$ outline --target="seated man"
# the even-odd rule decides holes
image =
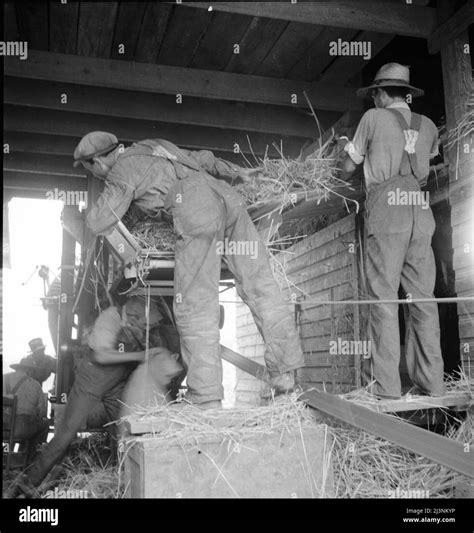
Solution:
[[[38,369],[30,356],[22,359],[20,363],[11,365],[15,372],[3,375],[3,394],[9,396],[17,396],[17,405],[15,421],[14,438],[19,441],[28,440],[32,441],[28,449],[27,463],[31,462],[38,446],[46,441],[49,430],[49,420],[46,418],[47,414],[47,407],[46,400],[40,385],[32,376]],[[3,423],[7,422],[4,418]]]
[[[49,378],[52,373],[56,373],[57,362],[56,358],[45,354],[45,346],[41,338],[35,338],[28,342],[30,349],[29,354],[32,358],[36,366],[36,370],[33,376],[41,385]]]
[[[82,358],[76,371],[75,380],[68,399],[64,417],[53,439],[42,451],[28,470],[26,477],[18,481],[18,489],[28,493],[31,489],[31,485],[38,486],[52,468],[56,464],[64,457],[78,432],[87,428],[97,428],[115,420],[119,417],[120,402],[126,382],[137,364],[145,360],[145,347],[147,321],[144,300],[133,296],[122,308],[111,306],[100,313],[89,337],[90,354]],[[149,311],[150,339],[150,346],[155,338],[156,343],[162,343],[152,335],[153,329],[163,319],[156,306],[152,304]],[[163,356],[166,347],[149,349],[149,358],[158,355]],[[176,362],[176,375],[183,369]]]

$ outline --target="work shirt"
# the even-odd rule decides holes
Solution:
[[[27,377],[21,384],[15,393],[17,400],[17,415],[28,415],[37,418],[43,418],[47,416],[47,405],[45,397],[40,385],[34,378]],[[3,375],[3,394],[11,395],[14,388],[17,384],[25,375],[21,370],[15,372]]]
[[[185,178],[188,171],[185,166],[176,164],[176,157],[164,151],[156,140],[145,140],[134,144],[119,155],[117,160],[108,174],[104,189],[95,205],[91,208],[87,218],[88,225],[94,234],[109,234],[117,222],[124,216],[132,202],[145,215],[156,219],[164,206],[165,199],[172,185],[179,179]],[[197,167],[215,177],[234,179],[238,177],[239,167],[217,158],[209,151],[192,152],[175,147],[177,151],[181,151],[186,157],[190,157]]]
[[[363,116],[356,131],[353,141],[346,144],[345,149],[355,164],[364,163],[364,172],[366,188],[369,191],[373,185],[379,184],[398,174],[405,175],[412,173],[407,159],[401,169],[402,158],[406,142],[404,134],[396,117],[388,108],[395,108],[401,112],[409,126],[411,121],[411,110],[405,102],[396,102],[384,109],[380,108],[368,110]],[[415,146],[420,177],[420,186],[425,186],[429,173],[429,160],[438,154],[438,132],[434,123],[427,117],[422,115],[421,126]]]

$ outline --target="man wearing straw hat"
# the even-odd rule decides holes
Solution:
[[[271,386],[277,394],[293,390],[295,383],[294,371],[304,366],[304,359],[294,319],[273,278],[266,247],[248,214],[243,198],[224,180],[247,179],[253,172],[216,158],[210,151],[188,152],[167,141],[160,139],[141,141],[126,149],[120,146],[115,135],[103,132],[91,132],[81,140],[74,153],[76,164],[81,164],[97,177],[106,179],[105,190],[88,214],[88,223],[94,234],[108,234],[116,223],[124,216],[132,203],[149,216],[156,217],[164,210],[172,216],[177,239],[175,251],[174,310],[183,359],[187,367],[187,400],[204,408],[219,408],[223,399],[222,368],[219,339],[219,285],[222,256],[220,245],[224,242],[246,243],[253,253],[227,254],[223,257],[234,275],[238,294],[250,308],[257,326],[266,344],[265,361],[271,377]]]
[[[433,298],[435,280],[435,264],[431,243],[435,222],[428,202],[420,189],[427,183],[430,159],[438,154],[438,137],[436,125],[426,116],[412,113],[406,101],[408,95],[415,97],[423,95],[423,91],[410,84],[408,67],[397,63],[389,63],[379,69],[372,84],[358,91],[358,97],[373,98],[376,108],[365,112],[352,141],[346,144],[345,172],[352,173],[357,165],[363,163],[366,193],[366,274],[369,297],[375,300],[397,300],[400,283],[409,299]],[[405,350],[409,374],[418,394],[437,395],[444,393],[443,370],[437,303],[409,303],[404,306],[406,325]],[[398,319],[398,304],[371,304],[369,320],[369,337],[372,342],[372,370],[375,383],[372,392],[380,398],[398,398],[402,395],[399,371],[400,349],[400,337]]]
[[[34,455],[38,446],[46,441],[49,430],[49,421],[47,418],[47,405],[46,400],[40,385],[33,376],[38,372],[38,368],[31,355],[23,358],[19,363],[10,365],[15,372],[3,375],[3,395],[17,396],[17,410],[15,420],[14,438],[21,441],[26,440],[30,440],[29,453],[27,460],[28,464]]]
[[[151,301],[147,317],[144,298],[132,297],[121,308],[112,305],[100,313],[89,336],[88,343],[91,350],[89,354],[81,359],[75,373],[75,380],[69,395],[64,416],[53,438],[37,457],[24,476],[17,481],[16,491],[31,495],[35,494],[35,487],[39,485],[54,465],[62,459],[79,432],[88,428],[98,428],[119,418],[120,401],[127,381],[137,364],[145,361],[146,326],[149,325],[150,348],[148,353],[150,358],[161,357],[157,364],[152,369],[168,373],[165,377],[168,382],[182,372],[182,367],[165,347],[159,334],[155,329],[163,318],[155,304]]]

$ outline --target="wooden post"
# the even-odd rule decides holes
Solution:
[[[72,307],[74,302],[74,279],[75,257],[75,239],[65,230],[63,230],[63,241],[61,265],[61,291],[59,301],[59,332],[57,373],[56,382],[56,391],[57,403],[62,404],[66,403],[68,394],[73,381],[73,360],[72,353],[69,349],[71,345],[71,341],[73,321]],[[64,210],[77,210],[76,206],[65,206]]]
[[[474,150],[472,135],[455,143],[447,152],[449,163],[449,198],[451,206],[451,220],[453,235],[453,267],[455,271],[455,285],[457,296],[474,296],[473,274],[474,270],[474,244],[473,240],[474,224],[472,205],[474,198],[473,186]],[[473,91],[469,36],[466,29],[441,48],[441,52],[447,127],[448,131],[453,130],[459,123],[466,110],[467,103]],[[473,361],[474,357],[474,337],[472,319],[474,312],[474,305],[465,303],[458,305],[459,327],[461,360],[464,371],[472,376],[474,375]],[[440,1],[440,16],[444,19],[451,15],[449,3]]]

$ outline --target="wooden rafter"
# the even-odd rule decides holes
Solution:
[[[380,32],[422,38],[427,38],[436,26],[435,9],[416,5],[401,5],[383,1],[373,2],[359,2],[319,1],[315,2],[185,2],[182,4],[198,8],[235,13],[258,17],[263,17],[328,26]]]
[[[354,98],[353,89],[322,83],[312,83],[198,69],[157,65],[53,53],[30,50],[27,62],[15,57],[4,57],[4,75],[30,79],[37,79],[134,91],[190,96],[213,99],[238,101],[306,108],[307,104],[303,96],[305,90],[317,109],[337,111],[355,110],[363,108],[361,103]],[[297,102],[293,103],[293,95],[297,95]]]

